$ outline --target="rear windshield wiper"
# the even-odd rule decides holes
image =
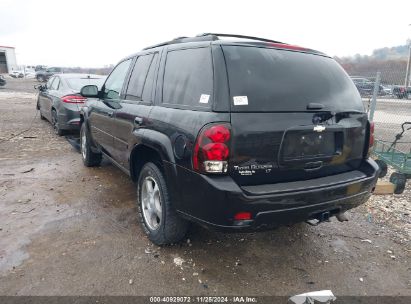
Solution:
[[[341,111],[334,113],[335,119],[336,117],[337,122],[342,119],[345,118],[349,117],[352,114],[367,114],[363,111],[355,110],[348,110],[346,111]]]
[[[336,122],[340,121],[341,119],[349,117],[352,114],[365,114],[365,112],[357,110],[352,110],[340,111],[336,112],[336,111],[325,110],[321,110],[321,108],[317,107],[316,109],[321,111],[316,113],[315,113],[313,117],[313,122],[314,124],[318,124],[327,121],[332,118],[335,117]],[[315,109],[313,105],[317,106],[322,104],[316,104],[310,103],[307,107],[307,109],[311,109],[311,110]]]

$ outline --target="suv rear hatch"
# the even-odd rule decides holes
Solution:
[[[355,170],[359,167],[366,151],[368,120],[359,94],[355,86],[339,64],[332,59],[322,54],[265,47],[238,45],[222,45],[225,58],[229,83],[232,133],[230,152],[229,173],[239,185],[253,185],[305,180],[327,176]]]

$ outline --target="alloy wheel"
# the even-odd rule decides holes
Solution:
[[[141,201],[142,206],[143,216],[146,223],[148,227],[152,230],[158,229],[161,223],[162,217],[162,206],[161,202],[160,191],[157,183],[153,177],[149,176],[144,179],[142,184],[141,197],[142,203]]]

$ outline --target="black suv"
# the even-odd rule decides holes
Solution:
[[[256,231],[307,220],[315,224],[336,215],[339,220],[346,220],[344,212],[365,202],[375,187],[379,168],[368,156],[373,140],[373,125],[369,123],[359,93],[349,77],[335,60],[317,51],[260,38],[237,35],[203,34],[190,38],[180,38],[147,48],[122,60],[111,73],[100,91],[94,86],[83,86],[81,94],[89,99],[81,114],[81,151],[85,166],[99,166],[103,154],[137,182],[137,202],[142,225],[150,240],[159,245],[176,242],[185,236],[190,221],[226,231]],[[218,39],[225,36],[240,38],[235,40]]]
[[[36,79],[40,82],[44,82],[48,80],[49,78],[55,74],[60,73],[62,73],[62,68],[58,67],[52,67],[45,69],[41,69],[37,71],[36,72]]]

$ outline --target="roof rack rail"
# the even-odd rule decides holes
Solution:
[[[174,44],[181,43],[189,42],[208,41],[218,40],[218,37],[209,35],[205,36],[185,37],[179,37],[175,38],[172,40],[157,44],[144,48],[143,50],[151,49],[157,47]]]
[[[199,34],[195,37],[213,36],[220,37],[230,37],[237,38],[254,40],[266,42],[276,43],[287,44],[282,42],[268,39],[251,36],[240,35],[234,34],[213,33],[201,33],[203,34]]]
[[[219,37],[229,37],[254,40],[265,42],[276,43],[287,44],[285,43],[268,39],[250,36],[239,35],[233,34],[209,33],[201,33],[203,34],[199,34],[194,37],[179,37],[175,38],[172,40],[164,42],[147,47],[142,50],[145,50],[150,49],[167,45],[189,42],[208,41],[212,41],[219,40],[218,36]]]

